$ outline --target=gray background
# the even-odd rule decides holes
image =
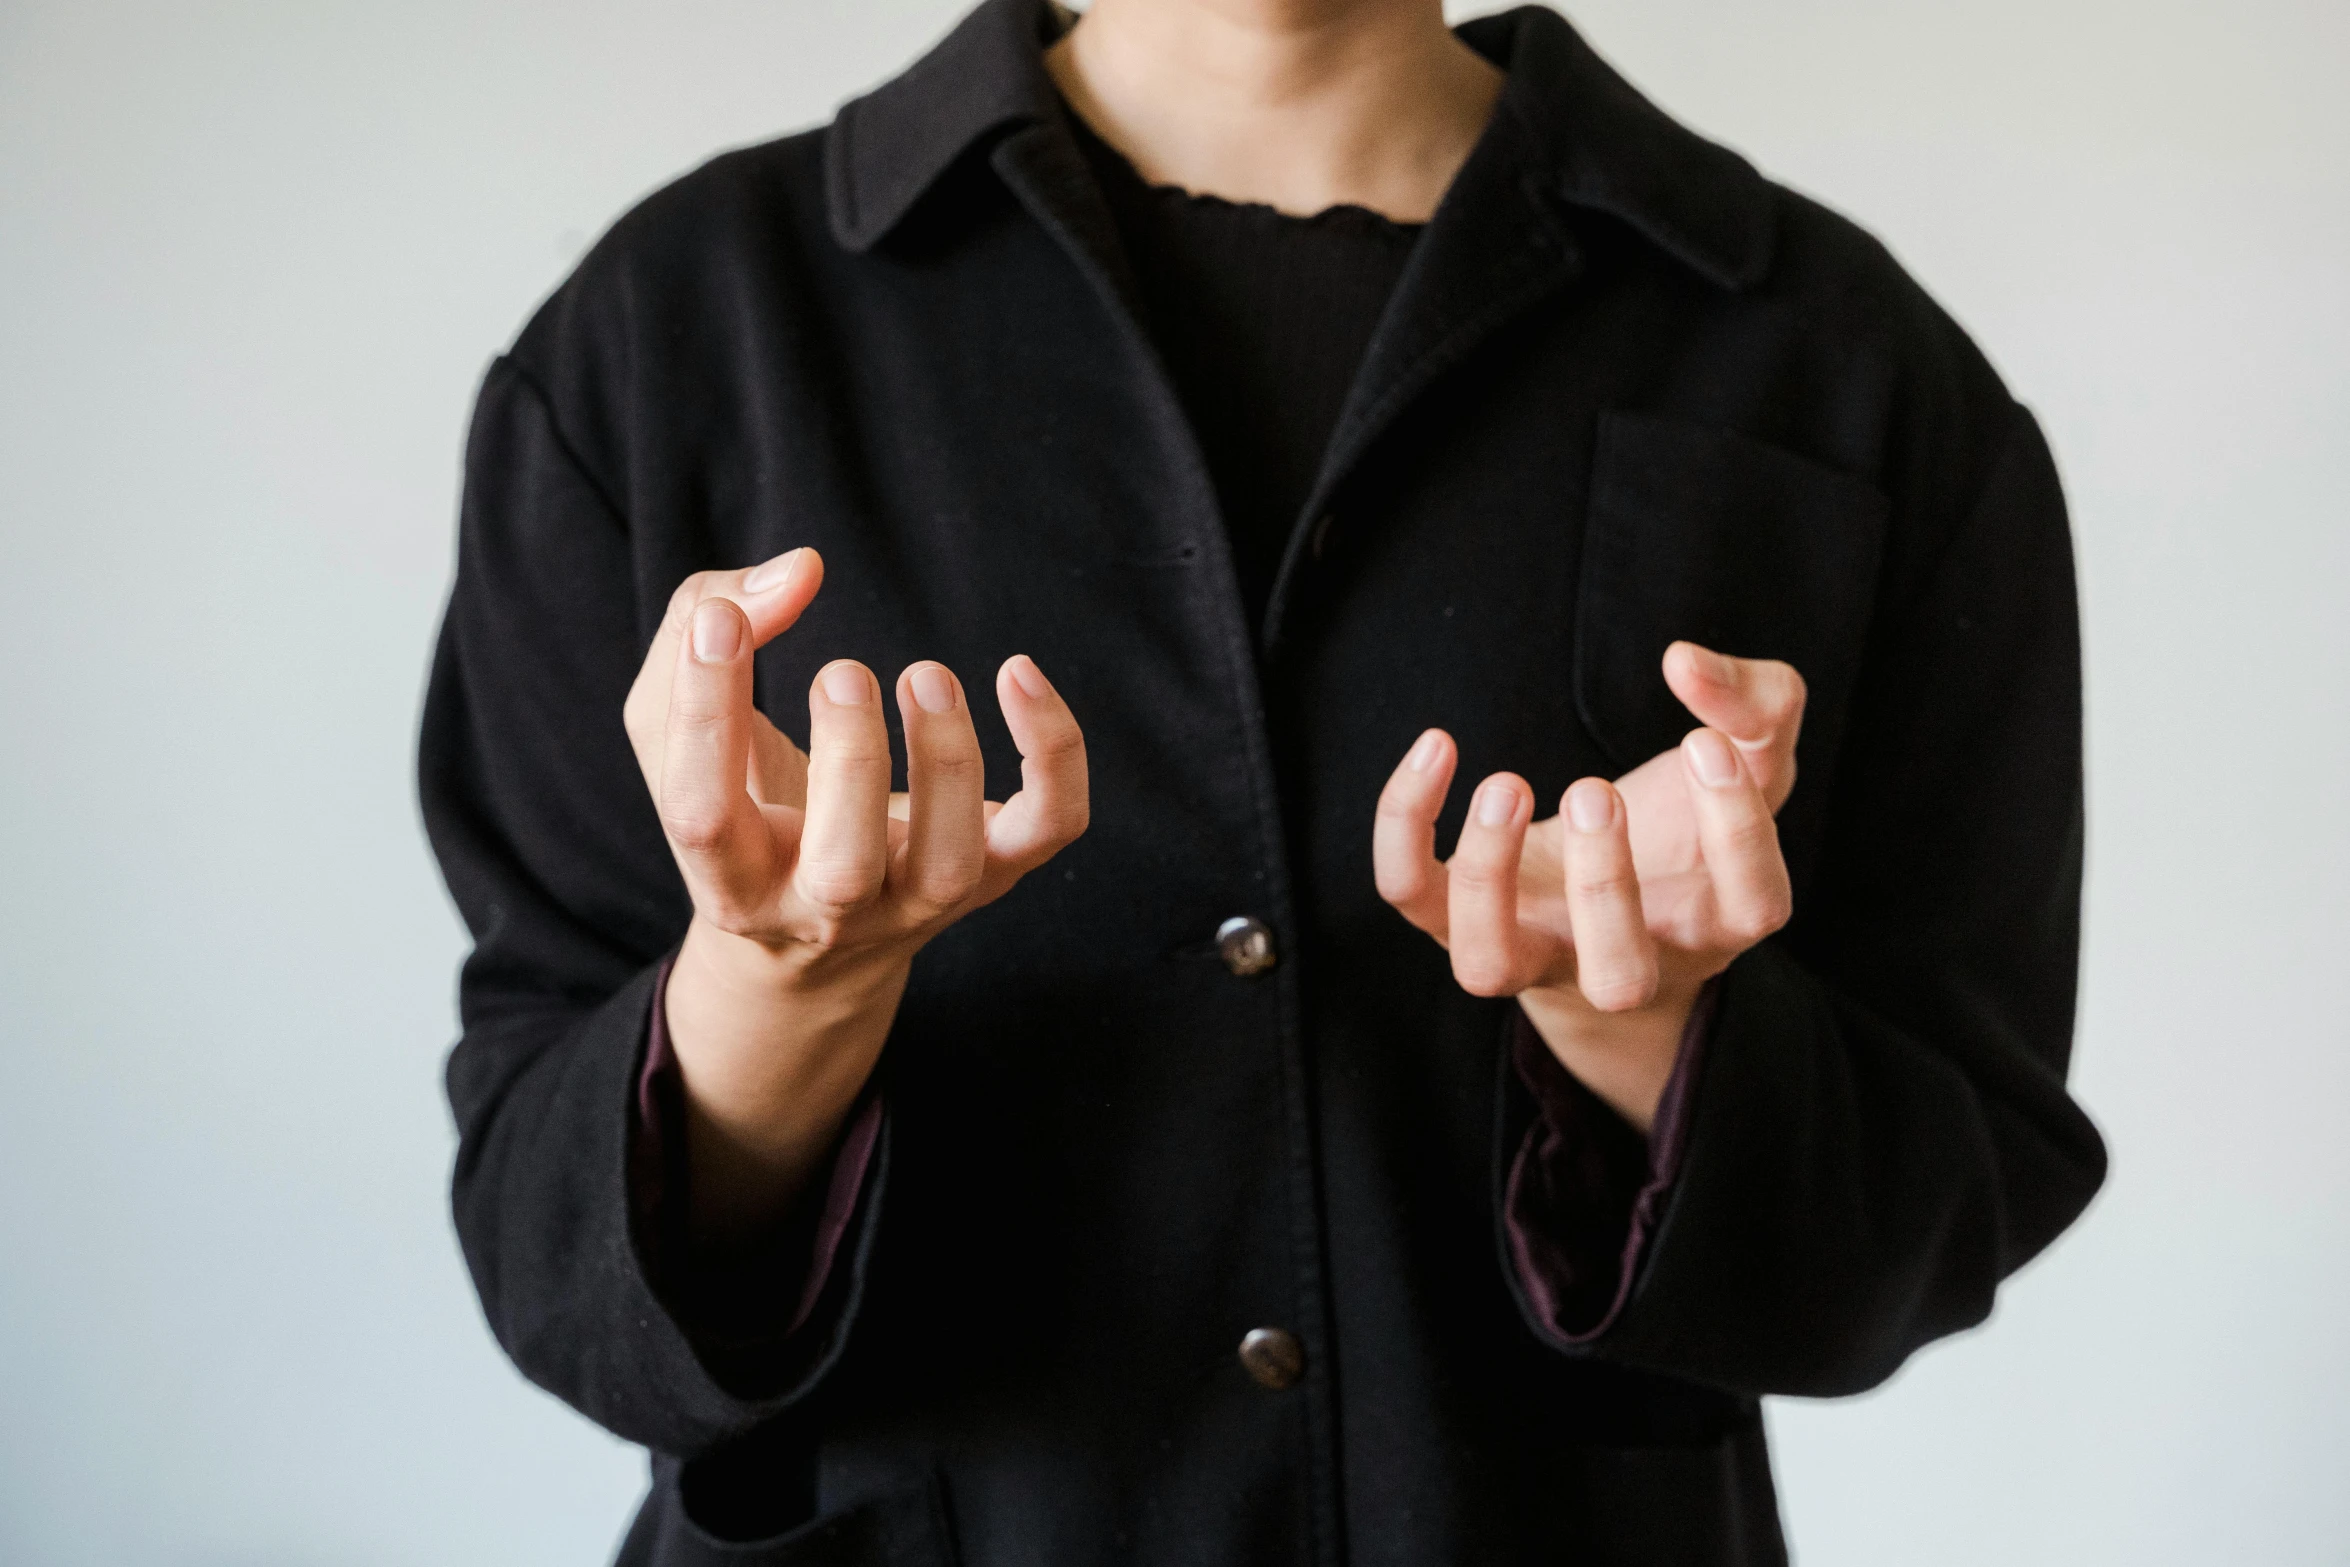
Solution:
[[[459,440],[478,373],[592,236],[636,196],[718,148],[807,124],[911,57],[949,22],[954,0],[893,3],[0,0],[0,1160],[0,1563],[577,1564],[601,1560],[634,1500],[642,1460],[519,1381],[482,1330],[443,1213],[450,1132],[436,1086],[461,938],[422,846],[408,782],[413,713],[449,560]],[[1980,338],[2050,430],[2076,504],[2090,659],[2092,874],[2078,1087],[2116,1146],[2115,1178],[2084,1224],[2011,1286],[1989,1328],[1932,1350],[1870,1398],[1773,1406],[1793,1541],[1806,1564],[2350,1562],[2350,1160],[2344,1153],[2350,547],[2350,9],[2331,0],[1979,0],[1975,5],[1589,0],[1576,16],[1599,47],[1674,111],[1875,228]]]

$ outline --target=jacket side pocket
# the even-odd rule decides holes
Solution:
[[[1562,1517],[1572,1519],[1573,1539],[1561,1542],[1563,1555],[1618,1567],[1680,1567],[1699,1562],[1727,1567],[1786,1567],[1788,1558],[1760,1419],[1710,1444],[1641,1447],[1579,1446],[1560,1451],[1550,1472]]]
[[[619,1555],[619,1567],[955,1567],[941,1484],[934,1472],[916,1484],[813,1519],[764,1538],[744,1540],[722,1538],[692,1517],[675,1461],[656,1460],[654,1486]]]

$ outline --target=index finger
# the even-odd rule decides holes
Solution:
[[[689,635],[680,641],[655,800],[660,820],[698,911],[740,934],[760,913],[761,893],[773,878],[774,845],[760,812],[742,785],[749,742],[751,670],[741,613],[729,604],[714,604],[696,612]]]
[[[1445,802],[1457,756],[1452,740],[1442,729],[1425,730],[1395,770],[1379,797],[1373,827],[1374,879],[1379,895],[1416,927],[1441,943],[1448,939],[1449,915],[1448,871],[1434,854],[1436,820]]]

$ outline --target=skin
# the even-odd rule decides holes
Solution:
[[[626,727],[695,909],[666,990],[666,1018],[685,1091],[692,1240],[710,1255],[755,1246],[812,1185],[882,1049],[916,956],[931,936],[1002,893],[1085,831],[1091,809],[1083,735],[1075,718],[1031,659],[1015,656],[997,672],[993,692],[1023,758],[1022,788],[1002,804],[987,801],[967,692],[951,670],[926,660],[899,673],[893,691],[906,733],[909,791],[894,796],[880,682],[852,659],[826,665],[811,685],[805,754],[752,705],[752,653],[797,621],[822,585],[823,562],[804,548],[743,571],[698,573],[679,587],[625,704]],[[1514,996],[1563,1064],[1636,1126],[1648,1129],[1699,986],[1788,917],[1788,889],[1772,816],[1790,789],[1803,683],[1786,665],[1723,658],[1684,642],[1666,654],[1664,677],[1704,728],[1619,781],[1581,779],[1539,824],[1525,780],[1505,772],[1482,781],[1451,859],[1435,859],[1434,830],[1457,760],[1443,730],[1424,733],[1388,783],[1372,827],[1378,889],[1406,918],[1448,948],[1458,981],[1477,995]],[[1409,222],[1431,216],[1490,117],[1502,77],[1448,32],[1437,0],[1099,0],[1046,56],[1054,80],[1087,123],[1156,182],[1302,214],[1351,203]]]
[[[1423,734],[1391,777],[1379,802],[1373,834],[1375,875],[1383,898],[1450,951],[1456,979],[1475,995],[1514,996],[1559,1061],[1644,1134],[1649,1130],[1700,987],[1742,952],[1785,925],[1793,906],[1774,816],[1792,788],[1805,689],[1799,674],[1785,663],[1727,657],[1687,642],[1675,642],[1662,660],[1666,683],[1703,726],[1619,780],[1580,778],[1563,794],[1558,815],[1532,823],[1533,791],[1516,773],[1496,773],[1479,783],[1452,858],[1434,859],[1434,830],[1458,757],[1451,738],[1438,728]]]
[[[910,791],[893,795],[882,689],[865,665],[841,659],[822,668],[809,689],[810,747],[804,754],[752,705],[752,653],[795,622],[822,584],[821,557],[803,548],[745,572],[701,572],[680,585],[624,706],[625,724],[695,909],[665,992],[666,1015],[685,1091],[693,1240],[717,1252],[747,1243],[781,1218],[827,1154],[882,1048],[916,953],[938,930],[996,898],[1084,831],[1090,816],[1086,756],[1080,727],[1041,671],[1023,654],[997,672],[996,697],[1023,760],[1022,789],[1002,804],[984,800],[981,757],[965,690],[949,669],[927,661],[908,666],[894,688],[907,742]]]
[[[1435,0],[1099,0],[1046,54],[1047,66],[1064,97],[1091,128],[1153,182],[1304,215],[1347,203],[1413,223],[1428,220],[1485,126],[1502,86],[1502,74],[1452,35]]]

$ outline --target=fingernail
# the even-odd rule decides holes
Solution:
[[[1053,688],[1031,657],[1023,654],[1014,657],[1008,665],[1012,679],[1024,695],[1032,699],[1042,699],[1053,695]]]
[[[1571,822],[1577,831],[1587,833],[1603,832],[1612,825],[1614,818],[1614,804],[1612,792],[1605,783],[1597,779],[1584,779],[1572,786],[1566,796],[1567,811]]]
[[[1726,656],[1699,646],[1698,651],[1702,675],[1712,683],[1729,687],[1736,683],[1736,668]]]
[[[828,666],[820,677],[820,684],[828,701],[836,706],[849,707],[865,705],[871,698],[871,679],[863,668],[851,662],[843,661]]]
[[[733,660],[740,648],[742,619],[739,611],[724,600],[711,600],[697,607],[692,622],[692,646],[696,660],[708,664],[724,663]]]
[[[1515,816],[1518,802],[1516,791],[1506,782],[1495,780],[1480,787],[1476,803],[1476,820],[1481,826],[1500,827],[1508,825]]]
[[[796,548],[760,564],[749,571],[743,579],[742,587],[744,592],[753,594],[762,593],[784,585],[804,552],[805,548]]]
[[[1430,730],[1422,735],[1407,754],[1406,765],[1415,773],[1427,773],[1434,769],[1440,758],[1443,747],[1443,738],[1438,731]]]
[[[935,664],[921,664],[911,671],[909,681],[916,703],[923,711],[930,713],[944,713],[952,711],[955,705],[954,683],[944,668]]]
[[[1736,756],[1728,741],[1720,734],[1710,729],[1700,729],[1691,732],[1684,740],[1683,749],[1700,781],[1709,787],[1720,788],[1733,783],[1738,776],[1739,766]]]

